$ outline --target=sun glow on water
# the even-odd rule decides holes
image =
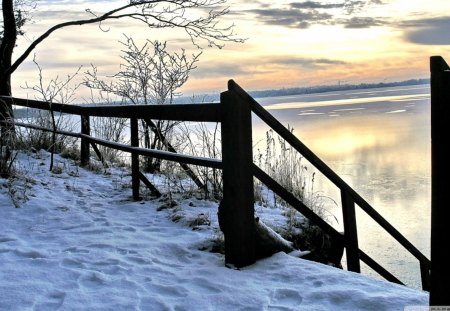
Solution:
[[[420,94],[418,95],[405,95],[383,96],[373,97],[351,98],[310,102],[305,101],[295,102],[282,103],[265,106],[266,109],[270,110],[289,109],[300,108],[323,107],[331,106],[354,105],[358,104],[359,105],[369,104],[379,102],[402,101],[409,101],[422,100],[427,98],[430,96],[427,94]],[[353,110],[355,109],[360,110],[365,108],[348,108]]]

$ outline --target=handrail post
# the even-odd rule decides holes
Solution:
[[[422,260],[420,260],[420,269],[421,281],[422,289],[425,291],[430,291],[431,282],[430,277],[430,265],[429,263]]]
[[[255,262],[255,230],[254,207],[253,177],[252,168],[253,163],[252,146],[251,110],[249,105],[239,96],[232,91],[221,92],[222,126],[221,132],[222,138],[223,187],[223,199],[219,207],[219,223],[225,238],[225,264],[231,264],[237,267],[247,266]]]
[[[131,160],[132,182],[132,195],[134,200],[140,200],[139,191],[140,182],[139,175],[139,155],[133,152],[131,155]],[[138,121],[136,118],[130,118],[130,131],[131,147],[139,147]]]
[[[80,154],[80,160],[81,166],[86,166],[89,164],[90,160],[90,144],[88,140],[82,137],[81,139]],[[89,115],[85,114],[81,114],[81,134],[85,135],[90,136],[90,119]]]
[[[355,210],[355,204],[353,199],[346,191],[341,189],[342,210],[343,216],[344,232],[344,236],[346,248],[347,266],[347,270],[360,273],[361,271],[360,264],[359,251],[357,230],[357,226]]]
[[[450,306],[450,297],[448,289],[448,285],[450,281],[450,251],[448,246],[448,242],[450,235],[450,228],[448,224],[450,217],[448,189],[450,174],[450,167],[448,163],[450,156],[448,145],[450,138],[448,134],[448,130],[450,122],[450,68],[442,57],[438,56],[434,56],[430,58],[431,81],[431,108],[432,174],[431,213],[431,268],[430,305],[435,306]]]

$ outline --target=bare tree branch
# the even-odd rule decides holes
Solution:
[[[184,29],[195,46],[200,47],[197,42],[199,39],[207,42],[208,46],[223,47],[218,42],[232,41],[233,42],[243,42],[243,39],[237,38],[232,30],[233,26],[219,27],[217,20],[222,16],[228,13],[228,8],[217,10],[213,8],[224,4],[227,0],[154,0],[150,1],[136,0],[131,0],[128,4],[122,6],[97,16],[90,11],[87,11],[96,17],[87,19],[64,22],[53,26],[35,40],[29,46],[6,71],[6,75],[11,75],[39,44],[56,31],[62,28],[73,26],[100,23],[107,20],[120,19],[127,18],[137,20],[152,28],[177,28]],[[206,16],[190,17],[195,15],[187,14],[187,10],[204,10],[210,8],[210,10]]]
[[[189,57],[183,49],[179,52],[168,52],[166,42],[153,41],[147,40],[143,46],[137,46],[132,38],[125,36],[125,40],[120,43],[124,46],[121,57],[123,62],[120,66],[120,71],[111,77],[113,81],[108,83],[98,77],[97,69],[94,65],[91,70],[87,71],[83,84],[92,89],[122,97],[124,102],[135,104],[171,104],[179,89],[188,79],[191,70],[195,69],[195,65],[201,54],[200,52]],[[169,141],[170,134],[177,123],[170,121],[153,121],[149,119],[142,120],[143,142],[145,147],[155,149],[172,148]],[[151,171],[160,169],[161,161],[157,159],[146,158],[147,169]]]

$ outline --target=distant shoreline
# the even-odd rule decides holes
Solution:
[[[247,91],[253,98],[277,97],[282,96],[303,95],[339,91],[363,89],[368,89],[389,87],[406,86],[430,84],[430,79],[412,79],[394,82],[363,83],[359,84],[348,84],[326,85],[303,87],[284,88],[278,89],[273,89],[254,91]],[[216,94],[200,94],[192,96],[183,96],[175,99],[175,103],[185,104],[194,102],[217,102],[221,99],[218,93]]]
[[[357,84],[346,84],[330,85],[326,85],[307,87],[286,88],[269,90],[253,91],[249,92],[249,94],[256,98],[281,96],[298,95],[321,93],[335,91],[355,90],[360,89],[382,88],[387,87],[407,86],[429,84],[431,79],[410,79],[408,80],[393,82],[365,83]]]

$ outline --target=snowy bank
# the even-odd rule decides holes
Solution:
[[[60,169],[56,174],[48,172],[48,153],[41,153],[29,155],[19,154],[18,169],[26,175],[14,181],[0,180],[0,310],[262,310],[401,310],[410,305],[426,305],[428,301],[427,293],[297,258],[283,253],[279,253],[242,270],[234,270],[224,267],[224,259],[222,255],[205,251],[218,236],[216,215],[217,203],[193,198],[179,199],[177,208],[160,209],[164,203],[159,200],[132,202],[128,174],[114,168],[109,175],[97,174],[75,166],[70,160],[56,158]],[[12,198],[21,207],[15,209]],[[205,220],[195,223],[196,218]]]

